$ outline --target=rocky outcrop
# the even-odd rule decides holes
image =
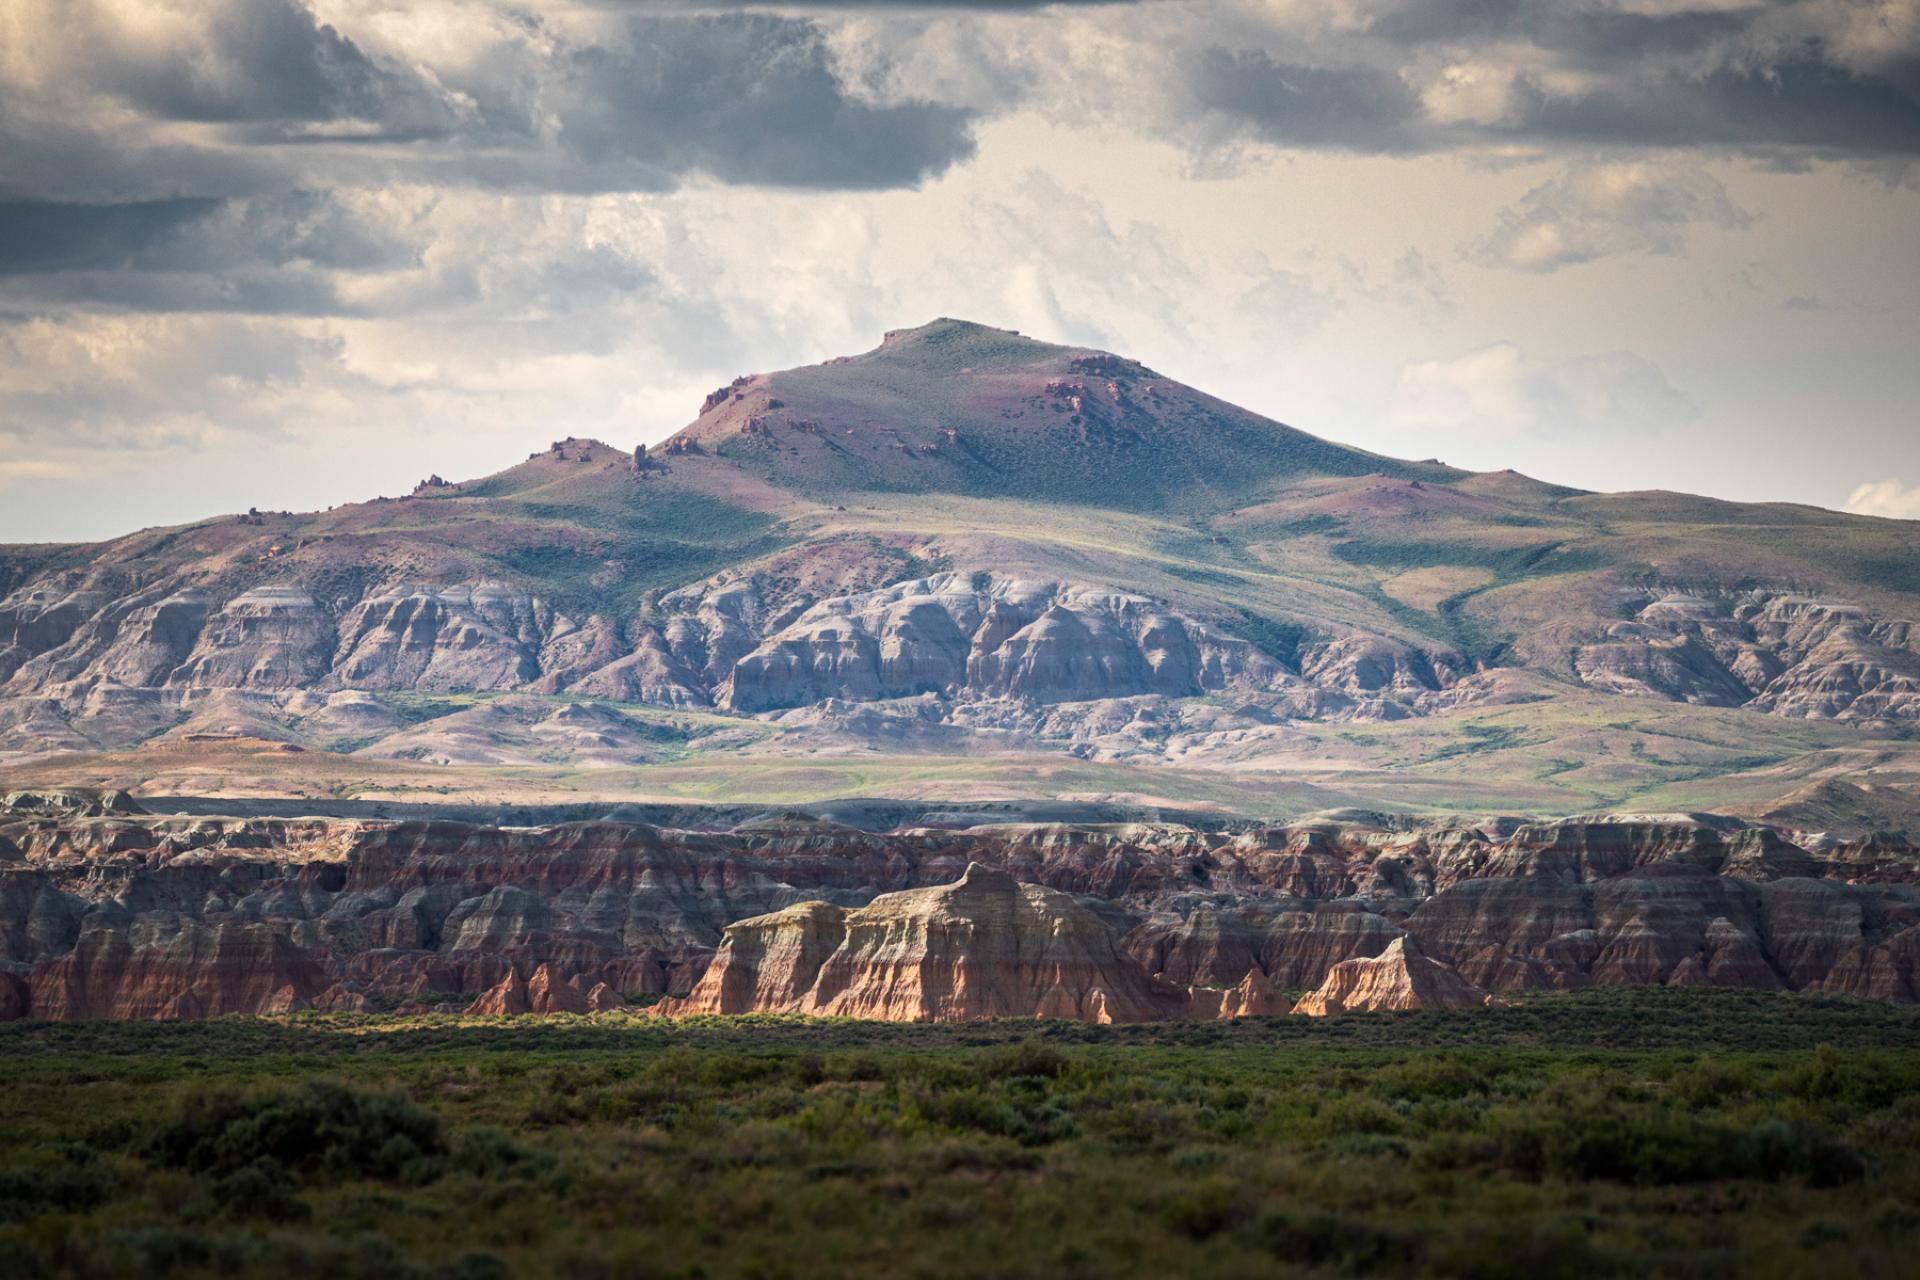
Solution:
[[[1326,1016],[1340,1013],[1472,1008],[1488,1003],[1487,993],[1469,983],[1451,968],[1429,960],[1409,938],[1398,937],[1377,957],[1346,960],[1333,967],[1322,985],[1299,1001],[1291,1012],[1309,1016]]]
[[[609,990],[602,984],[596,984],[591,997],[581,990],[578,980],[562,980],[552,962],[537,966],[530,976],[523,978],[517,969],[510,969],[500,983],[486,991],[466,1009],[469,1015],[500,1016],[524,1014],[586,1013],[596,1008],[612,1008]]]
[[[1101,1023],[1148,1021],[1181,1012],[1186,993],[1154,982],[1121,947],[1117,930],[1074,898],[972,863],[954,884],[882,895],[853,911],[816,901],[734,924],[700,984],[686,999],[661,1002],[660,1014],[788,1012],[894,1021],[957,1021],[994,1017],[1058,1018]]]
[[[1248,641],[1152,597],[1084,583],[1018,580],[983,572],[941,574],[849,594],[823,594],[832,576],[801,564],[796,571],[819,588],[786,587],[769,599],[760,580],[726,575],[663,595],[643,617],[569,616],[525,588],[485,579],[434,586],[408,581],[324,598],[294,576],[226,595],[203,586],[100,589],[71,583],[10,597],[12,640],[0,669],[0,748],[45,751],[138,743],[162,734],[201,730],[287,737],[324,749],[377,737],[387,757],[460,762],[467,756],[416,741],[461,730],[451,706],[409,731],[418,703],[337,732],[312,698],[354,696],[379,710],[378,695],[402,692],[517,692],[752,713],[930,697],[936,721],[986,726],[1012,717],[1019,732],[1076,740],[1115,699],[1148,698],[1178,702],[1229,690],[1262,697],[1266,714],[1390,720],[1415,713],[1459,676],[1458,661],[1378,637],[1344,633],[1300,648],[1297,671]],[[587,764],[563,746],[554,758]],[[1076,706],[1088,710],[1054,716],[1047,709]]]
[[[1197,1019],[1232,1019],[1241,1017],[1283,1015],[1291,1012],[1293,1003],[1259,970],[1250,970],[1236,986],[1224,989],[1194,988],[1189,995],[1186,1017]]]
[[[49,1019],[198,1019],[234,1013],[285,1013],[307,1008],[327,985],[322,966],[282,932],[266,925],[190,925],[163,942],[137,943],[125,933],[109,929],[88,930],[70,953],[35,969],[30,980],[32,1017]]]
[[[724,705],[746,712],[804,705],[830,698],[857,700],[904,697],[933,692],[1056,702],[1156,693],[1181,697],[1233,687],[1263,688],[1284,674],[1279,664],[1247,642],[1225,636],[1142,597],[1081,586],[993,579],[985,575],[944,574],[872,592],[820,601],[737,660],[719,698]]]
[[[1072,750],[1176,759],[1234,753],[1288,719],[1393,720],[1472,704],[1535,700],[1513,669],[1485,672],[1457,653],[1343,625],[1289,624],[1254,645],[1230,615],[1192,613],[1155,597],[1088,582],[957,571],[838,594],[817,565],[803,587],[783,577],[722,574],[652,600],[642,616],[568,615],[528,588],[483,578],[432,587],[409,581],[324,598],[296,578],[255,584],[236,594],[165,581],[141,586],[105,575],[65,575],[0,601],[0,749],[37,752],[136,743],[158,735],[206,729],[288,737],[325,749],[381,737],[389,758],[465,760],[417,740],[460,731],[451,706],[411,729],[412,706],[340,733],[310,703],[316,697],[422,692],[525,692],[767,716],[807,709],[840,740],[908,749],[906,721],[1037,737]],[[1735,595],[1659,594],[1630,603],[1634,616],[1574,638],[1561,657],[1593,690],[1883,727],[1920,716],[1920,629],[1849,603],[1758,591]],[[585,763],[562,743],[550,758]],[[945,749],[960,750],[966,734],[948,734]]]
[[[631,651],[560,686],[576,696],[605,698],[674,707],[700,707],[710,705],[712,698],[699,672],[688,666],[658,627],[641,628]]]
[[[307,591],[291,585],[256,588],[229,601],[211,616],[182,665],[167,675],[165,684],[186,688],[239,688],[281,690],[309,687],[327,674],[334,645],[334,623]]]
[[[139,815],[147,812],[124,791],[114,789],[102,790],[79,788],[50,788],[27,791],[12,791],[0,796],[0,819],[26,817],[69,819]]]
[[[489,582],[434,591],[402,590],[383,593],[356,605],[341,621],[339,651],[323,687],[373,689],[488,690],[515,689],[532,683],[540,677],[539,652],[544,639],[576,629],[527,593]]]
[[[29,1017],[32,1011],[30,983],[16,974],[0,971],[0,1022],[13,1021]]]
[[[1909,621],[1882,617],[1854,602],[1794,594],[1753,591],[1735,595],[1667,593],[1639,607],[1631,619],[1611,626],[1602,640],[1575,650],[1575,669],[1589,685],[1606,691],[1722,706],[1744,706],[1784,716],[1881,724],[1920,720],[1920,627]]]
[[[1232,833],[1148,824],[1017,824],[872,832],[798,815],[774,815],[727,832],[671,830],[611,820],[514,829],[456,823],[178,817],[125,812],[102,796],[21,792],[0,819],[0,970],[26,983],[26,1000],[0,1006],[40,1017],[193,1016],[287,1008],[443,1007],[603,1009],[666,994],[707,1010],[781,1009],[876,1017],[963,1016],[964,1010],[1086,1018],[1209,1017],[1281,1012],[1282,992],[1317,989],[1341,963],[1380,957],[1401,937],[1475,986],[1498,993],[1616,984],[1714,985],[1835,992],[1908,1002],[1920,996],[1920,849],[1888,837],[1845,843],[1685,816],[1413,825],[1356,815]]]

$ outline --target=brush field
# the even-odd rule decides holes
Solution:
[[[1008,1022],[936,1027],[752,1018],[663,1023],[629,1015],[523,1020],[315,1016],[186,1024],[8,1024],[0,1032],[8,1089],[0,1109],[0,1251],[12,1276],[351,1277],[1344,1275],[1557,1276],[1907,1276],[1920,1234],[1920,1012],[1870,1002],[1725,991],[1628,989],[1551,996],[1506,1009],[1114,1028]]]

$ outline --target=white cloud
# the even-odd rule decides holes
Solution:
[[[41,459],[0,459],[0,490],[23,481],[61,479],[71,477],[77,473],[77,468],[71,464]]]
[[[1905,486],[1896,478],[1859,484],[1846,500],[1844,509],[1850,513],[1896,519],[1920,520],[1920,486],[1910,488]]]
[[[1487,264],[1534,272],[1549,272],[1607,257],[1635,253],[1670,255],[1682,251],[1688,231],[1696,225],[1738,230],[1751,224],[1751,216],[1733,202],[1723,186],[1702,168],[1641,163],[1615,163],[1568,168],[1562,175],[1527,192],[1516,205],[1501,212],[1501,226],[1470,248],[1470,255]]]
[[[1498,434],[1559,429],[1654,429],[1696,417],[1698,410],[1651,362],[1629,352],[1614,352],[1551,363],[1538,363],[1512,342],[1499,342],[1448,360],[1437,359],[1409,364],[1401,370],[1388,418],[1400,426],[1461,429],[1478,434]]]

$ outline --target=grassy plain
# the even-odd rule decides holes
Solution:
[[[132,750],[19,761],[0,770],[10,787],[106,785],[149,796],[221,796],[476,804],[755,801],[791,805],[854,797],[952,801],[1071,800],[1216,812],[1251,819],[1282,819],[1329,808],[1353,806],[1404,814],[1718,811],[1760,816],[1794,793],[1838,781],[1875,781],[1880,811],[1842,817],[1836,829],[1896,824],[1920,809],[1920,740],[1867,733],[1850,726],[1601,694],[1536,677],[1552,696],[1383,724],[1296,723],[1245,737],[1229,748],[1193,755],[1150,741],[1115,759],[1081,759],[1045,743],[1005,736],[967,754],[863,748],[749,717],[603,703],[662,741],[657,761],[630,766],[447,766],[304,751],[248,740],[159,741]],[[476,708],[501,695],[434,695],[431,712]],[[410,709],[422,695],[385,695]]]
[[[759,1018],[664,1023],[628,1015],[510,1020],[314,1017],[187,1024],[15,1024],[0,1028],[0,1253],[11,1276],[214,1276],[331,1277],[977,1275],[1907,1276],[1920,1232],[1920,1012],[1860,1001],[1737,992],[1630,990],[1557,995],[1498,1010],[1109,1028],[1027,1023],[909,1026]]]

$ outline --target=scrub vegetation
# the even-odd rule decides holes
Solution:
[[[1491,1276],[1907,1274],[1920,1233],[1920,1012],[1869,1002],[1740,992],[1624,990],[1545,997],[1508,1009],[1112,1028],[1028,1023],[904,1026],[754,1017],[667,1023],[627,1015],[529,1020],[306,1016],[190,1024],[16,1024],[0,1029],[9,1089],[0,1120],[0,1251],[11,1275],[328,1277],[969,1275],[1030,1276],[1345,1274]]]

